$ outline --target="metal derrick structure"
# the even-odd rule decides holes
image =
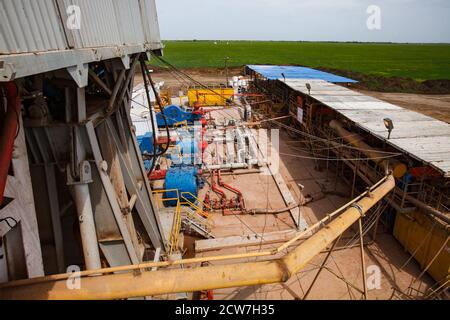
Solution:
[[[65,272],[68,265],[84,265],[87,270],[97,269],[105,265],[116,266],[140,263],[153,256],[156,249],[164,246],[150,188],[130,118],[130,104],[136,65],[141,53],[130,56],[130,60],[116,59],[93,63],[88,66],[89,80],[86,87],[79,87],[68,72],[58,71],[26,77],[3,86],[9,95],[9,87],[17,87],[20,93],[17,97],[22,105],[22,114],[17,118],[21,122],[14,148],[23,152],[13,155],[13,175],[9,177],[6,195],[9,199],[0,211],[2,217],[12,217],[18,224],[9,229],[21,229],[23,241],[19,239],[8,239],[10,230],[1,225],[8,251],[24,249],[26,254],[12,256],[8,258],[9,280],[32,276]],[[11,189],[11,182],[16,182],[24,188]],[[29,274],[15,274],[13,270],[28,270]],[[28,197],[26,204],[19,202],[21,197]],[[103,70],[101,79],[97,74],[99,69]],[[34,249],[28,253],[30,245]],[[21,162],[21,167],[14,165]]]

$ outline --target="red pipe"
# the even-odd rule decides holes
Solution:
[[[238,189],[234,188],[227,184],[222,181],[220,171],[218,171],[218,182],[220,186],[225,188],[234,193],[240,198],[242,197],[242,193]]]
[[[215,177],[216,173],[215,169],[212,173],[212,190],[218,194],[220,195],[222,203],[225,204],[226,202],[226,195],[224,191],[218,188],[217,187],[216,183],[215,182]]]
[[[241,191],[223,182],[221,178],[220,169],[218,172],[218,182],[220,186],[236,194],[239,201],[239,206],[241,210],[244,210],[245,204],[244,206],[243,196]]]
[[[7,108],[2,126],[0,138],[0,205],[3,204],[4,198],[4,193],[6,186],[9,168],[11,163],[14,143],[16,137],[18,126],[18,114],[20,117],[20,110],[21,104],[17,86],[13,82],[9,82],[3,86],[6,90]]]

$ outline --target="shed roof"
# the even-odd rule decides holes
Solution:
[[[285,78],[294,79],[319,79],[334,83],[355,83],[358,81],[329,73],[305,67],[293,66],[266,65],[265,65],[248,65],[247,67],[263,76],[264,77],[270,80],[275,80],[279,78],[282,78],[284,73]]]
[[[306,83],[311,85],[310,96],[325,105],[335,110],[353,122],[359,127],[379,138],[384,140],[388,138],[388,133],[384,125],[383,118],[390,118],[394,124],[394,129],[391,134],[391,138],[385,142],[396,148],[425,163],[429,164],[440,172],[446,177],[450,177],[450,124],[432,118],[377,99],[323,80],[299,79],[279,79],[292,89],[307,95],[309,94]]]

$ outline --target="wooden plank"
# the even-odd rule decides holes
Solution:
[[[272,176],[287,207],[296,204],[297,202],[291,193],[282,176],[279,171],[275,172],[272,170],[271,165],[266,164],[267,170]],[[289,211],[296,225],[299,230],[304,230],[308,228],[308,224],[302,215],[299,206],[290,210]],[[280,159],[278,152],[275,148],[271,148],[272,156],[276,159]],[[258,146],[259,152],[262,156],[262,160],[266,158],[266,155],[262,152],[260,147],[256,141],[254,136],[252,136],[253,139]],[[265,138],[267,142],[269,138],[266,133]]]
[[[203,240],[199,240],[195,241],[195,252],[199,253],[204,252],[229,248],[234,248],[251,246],[272,244],[286,242],[292,239],[296,236],[302,232],[300,232],[292,229],[290,230],[273,232],[269,233],[259,234],[253,234],[238,236],[232,236],[228,237],[211,239]],[[308,237],[306,235],[302,240]]]

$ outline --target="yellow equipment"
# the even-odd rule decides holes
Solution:
[[[188,96],[189,104],[192,108],[197,102],[199,107],[212,106],[224,106],[228,104],[227,101],[232,101],[234,97],[234,88],[222,87],[200,88],[190,88],[188,91]]]

